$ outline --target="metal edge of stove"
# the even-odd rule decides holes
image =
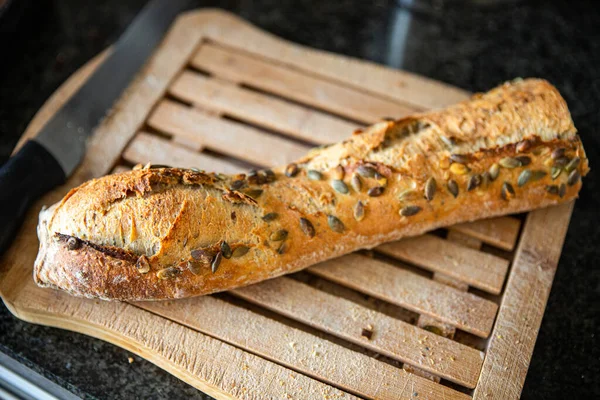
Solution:
[[[0,399],[13,400],[76,400],[80,398],[58,385],[1,352],[0,353]]]

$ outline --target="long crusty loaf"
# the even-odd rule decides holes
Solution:
[[[173,168],[146,168],[92,180],[70,191],[61,202],[41,212],[38,230],[40,248],[33,272],[38,285],[63,289],[74,295],[121,300],[147,300],[180,298],[216,292],[279,276],[345,253],[465,221],[518,212],[568,201],[576,197],[589,166],[565,102],[555,88],[543,80],[518,80],[444,110],[428,112],[392,122],[382,122],[353,135],[341,143],[315,149],[304,158],[286,167],[232,176]]]

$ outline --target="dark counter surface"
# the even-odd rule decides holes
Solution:
[[[597,167],[600,163],[600,138],[596,131],[600,126],[600,4],[596,1],[503,1],[493,6],[483,6],[461,1],[434,1],[432,6],[413,6],[412,11],[397,5],[426,2],[385,0],[349,1],[230,0],[218,2],[198,1],[199,6],[221,5],[262,28],[283,38],[306,45],[401,68],[473,91],[483,91],[514,77],[543,77],[555,84],[567,100],[590,160],[592,171],[586,179],[575,209],[523,392],[524,399],[597,398],[600,394],[600,348],[597,344],[600,291],[600,203],[593,193],[599,193]],[[21,14],[20,24],[13,24],[4,16],[0,23],[0,161],[4,161],[31,118],[57,87],[76,69],[115,40],[143,5],[143,0],[82,2],[74,0],[50,2],[17,0],[7,14]],[[0,350],[82,397],[103,399],[160,398],[208,398],[201,393],[150,363],[117,347],[83,335],[21,322],[0,304]]]

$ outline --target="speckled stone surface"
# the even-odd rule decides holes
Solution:
[[[507,79],[534,76],[546,78],[556,85],[567,100],[591,161],[592,171],[586,180],[575,210],[523,392],[524,399],[592,398],[600,396],[600,352],[597,343],[600,291],[600,203],[593,193],[599,193],[597,165],[600,161],[600,140],[597,131],[600,126],[600,15],[598,1],[504,1],[494,6],[477,6],[461,1],[414,2],[411,10],[392,0],[350,1],[233,0],[218,2],[198,1],[199,6],[221,6],[229,9],[266,30],[295,42],[405,69],[473,91],[483,91]],[[46,99],[73,71],[112,42],[132,19],[145,1],[103,0],[84,5],[77,0],[38,2],[23,0],[15,2],[25,9],[18,27],[0,20],[0,161],[4,160],[29,121]],[[107,343],[81,335],[21,322],[0,305],[0,350],[15,358],[82,397],[103,399],[162,398],[202,399],[207,397],[152,364]]]

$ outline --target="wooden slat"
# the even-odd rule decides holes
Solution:
[[[417,326],[433,331],[434,330],[443,336],[452,339],[456,332],[456,328],[452,325],[448,324],[426,314],[421,314],[418,319]],[[478,250],[481,248],[482,242],[469,236],[454,230],[450,230],[446,239]],[[433,276],[433,280],[457,289],[464,292],[468,291],[468,285],[449,276],[435,271]],[[402,367],[409,372],[422,376],[435,382],[440,382],[440,378],[427,372],[410,366],[406,364]]]
[[[29,311],[27,318],[32,322],[50,325],[81,332],[115,343],[145,358],[210,395],[223,399],[255,399],[258,392],[261,398],[284,399],[289,398],[343,398],[356,399],[356,397],[340,390],[225,343],[126,303],[118,302],[104,302],[78,298],[75,303],[67,293],[53,290],[40,291],[30,279],[19,294],[20,306]],[[42,303],[44,308],[42,313],[37,315],[29,314],[39,310]]]
[[[440,272],[469,284],[470,285],[494,294],[500,293],[509,265],[508,261],[496,256],[470,249],[432,235],[427,234],[416,238],[409,238],[399,241],[378,246],[377,250],[383,253],[436,272]]]
[[[453,226],[452,229],[471,236],[491,245],[508,251],[512,251],[516,244],[518,238],[521,221],[513,217],[500,217],[460,224]]]
[[[411,272],[374,259],[356,254],[351,254],[310,267],[309,271],[322,277],[352,288],[356,290],[406,308],[412,311],[426,314],[482,337],[487,337],[491,330],[498,305],[469,293],[465,293]]]
[[[150,126],[161,131],[183,138],[187,141],[195,142],[208,148],[250,162],[267,167],[286,164],[303,156],[311,147],[278,137],[244,125],[215,117],[165,99],[160,103],[147,121]]]
[[[219,18],[232,20],[230,29],[215,29],[216,33],[209,36],[211,40],[234,48],[236,52],[248,52],[264,57],[273,63],[280,63],[293,66],[298,69],[355,87],[367,92],[374,92],[396,100],[426,108],[440,108],[467,99],[469,93],[455,87],[404,71],[395,70],[379,65],[312,49],[290,43],[273,36],[265,35],[250,25],[241,26],[240,21],[215,10],[214,19]]]
[[[317,379],[368,398],[387,399],[412,399],[415,392],[442,399],[470,399],[468,396],[446,387],[435,384],[417,376],[402,371],[392,366],[313,335],[216,298],[211,295],[173,302],[143,302],[136,305],[169,319],[224,341]]]
[[[497,322],[490,340],[480,379],[474,394],[476,399],[495,399],[510,400],[519,398],[528,368],[558,262],[574,204],[570,203],[533,211],[528,214],[512,269],[500,307]]]
[[[145,164],[148,162],[155,164],[163,164],[175,167],[187,168],[194,167],[211,172],[235,173],[244,171],[246,169],[228,161],[219,159],[208,155],[194,152],[179,146],[170,141],[148,133],[140,132],[125,150],[123,154],[123,158],[132,163],[140,163]]]
[[[323,292],[289,278],[280,278],[231,291],[234,295],[326,332],[393,358],[416,366],[468,387],[472,387],[476,384],[482,359],[481,352],[431,333],[414,326],[338,297]],[[373,334],[370,340],[362,336],[363,329],[373,328]]]
[[[282,65],[270,62],[260,57],[254,57],[220,46],[211,43],[207,43],[202,45],[191,61],[193,66],[221,78],[240,83],[244,83],[260,89],[340,115],[369,124],[379,121],[384,117],[400,118],[422,109],[415,107],[411,107],[343,85],[286,67]]]
[[[229,83],[205,77],[193,72],[186,71],[170,86],[170,93],[175,96],[206,108],[216,110],[254,124],[281,132],[314,143],[324,144],[342,141],[348,137],[360,126],[334,117],[271,97],[235,86]]]
[[[129,171],[132,169],[130,168],[122,165],[118,165],[110,172],[113,174],[115,174]]]

